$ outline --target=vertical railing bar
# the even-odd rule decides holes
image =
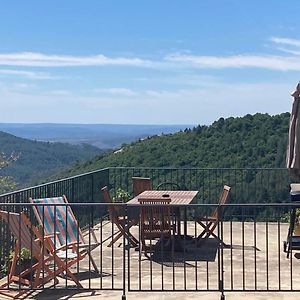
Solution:
[[[152,256],[150,256],[150,289],[152,292],[153,288],[153,265]],[[152,250],[153,245],[152,244],[152,240],[150,237],[150,249]],[[150,209],[151,214],[150,215],[153,220],[153,211]],[[144,207],[146,206],[144,205],[143,205]]]
[[[267,228],[269,227],[268,220],[266,220],[266,274],[267,286],[267,290],[269,290],[269,250],[268,233],[269,229]]]
[[[175,240],[176,239],[172,238],[172,246],[171,250],[172,262],[172,274],[173,290],[176,290],[176,284],[175,267],[175,261],[174,257],[175,247]],[[176,208],[173,208],[172,210],[173,228],[173,232],[172,232],[175,236],[176,224]],[[178,184],[178,181],[177,182]]]
[[[187,215],[187,208],[188,207],[184,206],[184,226],[183,231],[184,229],[183,240],[183,248],[184,256],[183,254],[184,260],[184,288],[185,292],[187,288],[186,282],[187,278],[186,279],[187,274],[186,267],[186,231],[185,233],[186,229]]]
[[[290,289],[293,290],[293,269],[292,256],[293,248],[290,244],[292,242],[291,237],[289,237],[287,237],[291,239],[287,242],[289,242],[289,248],[286,250],[288,251],[290,250],[289,254],[290,266]],[[292,219],[292,215],[291,208],[289,213],[290,217],[290,223],[289,227],[290,225],[289,231],[290,231]],[[290,232],[290,234],[292,237],[293,232]]]
[[[230,246],[231,244],[230,251],[230,273],[231,284],[230,286],[232,291],[234,287],[234,284],[233,261],[233,230],[232,218],[230,218]]]
[[[254,276],[255,292],[257,289],[257,217],[255,214],[254,219]]]
[[[127,249],[128,256],[127,254],[128,265],[128,271],[130,267],[130,246],[128,238],[127,240],[124,233],[123,236],[123,279],[123,292],[122,299],[125,300],[126,298],[126,249]],[[128,214],[127,205],[122,204],[122,210],[124,213],[123,218],[125,221],[125,231],[127,236],[129,236]],[[130,279],[128,276],[128,286],[130,286]]]
[[[57,206],[53,205],[54,213],[54,253],[56,253],[57,249],[57,224],[56,219],[57,221],[57,214],[56,207]],[[56,289],[57,281],[56,275],[55,274],[54,281],[55,279],[54,285],[54,289]],[[54,273],[56,273],[56,260],[54,260]]]
[[[42,240],[43,238],[42,246],[42,250],[44,254],[45,252],[45,229],[44,231],[45,225],[45,206],[42,206]],[[44,284],[45,272],[45,261],[43,257],[42,266],[42,273],[43,283],[42,287],[44,290],[44,286],[45,282]],[[38,209],[38,207],[35,208]]]
[[[198,291],[198,262],[196,258],[195,259],[195,290]],[[194,236],[196,237],[198,236],[197,231],[197,223],[195,219],[194,222]],[[196,249],[197,245],[197,238],[195,238],[195,242],[194,246]],[[196,211],[198,207],[194,208],[194,210],[196,209]],[[194,212],[194,216],[196,215],[195,211]]]
[[[281,209],[277,210],[277,226],[278,244],[278,276],[278,289],[281,290],[281,263],[280,256],[281,242],[281,238],[280,234],[281,230],[280,221],[280,210]]]
[[[65,230],[66,242],[66,249],[65,251],[66,255],[65,264],[65,268],[67,271],[68,257],[68,243],[69,245],[68,236],[68,206],[69,204],[63,206],[58,206],[58,210],[61,207],[62,210],[66,209],[65,210],[65,222],[66,226]],[[68,289],[68,287],[67,283],[68,277],[66,273],[65,280],[65,288]]]
[[[100,221],[100,226],[99,230],[100,238],[100,254],[99,252],[100,258],[100,288],[103,289],[103,214],[101,214]]]
[[[164,242],[164,238],[163,231],[164,222],[163,209],[157,208],[158,212],[160,215],[159,217],[161,221],[160,224],[160,229],[161,235],[160,239],[161,243],[161,277],[161,289],[163,292],[164,288],[164,268],[163,270],[164,262],[164,248],[163,248],[165,240]],[[156,209],[154,206],[153,209]]]
[[[93,227],[91,226],[93,226],[92,221],[93,223],[93,218],[94,206],[89,206],[91,207],[88,207],[89,214],[88,221],[89,219],[88,230],[89,230],[88,235],[89,246],[88,247],[89,254],[88,257],[88,261],[89,275],[91,274],[91,241],[91,231]],[[91,289],[91,276],[89,276],[89,285],[89,289]]]
[[[245,210],[243,205],[242,210],[242,270],[242,282],[243,290],[245,290]]]
[[[139,218],[138,227],[139,237],[138,235],[139,243],[139,256],[138,269],[139,267],[138,274],[139,274],[138,279],[138,284],[139,288],[137,289],[141,290],[141,279],[142,269],[141,260],[142,250],[143,250],[141,245],[141,232],[142,228],[141,223],[141,218]],[[141,216],[141,209],[139,206],[139,216]]]
[[[114,273],[115,275],[114,268],[114,244],[116,243],[113,243],[114,233],[114,222],[111,222],[112,226],[112,235],[111,239],[112,243],[111,248],[111,259],[112,257],[111,261],[112,275],[113,275],[112,277],[111,286],[113,290],[114,288]],[[114,213],[115,214],[115,204],[112,204],[113,208],[113,215]],[[114,216],[114,218],[117,218],[117,216],[115,215]]]

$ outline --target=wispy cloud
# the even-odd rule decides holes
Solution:
[[[272,42],[276,44],[276,45],[280,45],[277,49],[286,53],[287,53],[298,56],[300,55],[300,40],[287,38],[272,37],[270,40]]]
[[[199,67],[204,68],[220,69],[229,68],[261,68],[265,69],[285,71],[292,70],[300,70],[300,62],[299,57],[268,56],[250,55],[221,56],[201,56],[191,55],[174,54],[166,56],[166,60],[168,61],[185,63]]]
[[[17,76],[19,76],[34,80],[40,80],[57,79],[61,79],[61,77],[53,76],[47,73],[41,72],[37,72],[21,70],[2,69],[0,69],[0,75]]]
[[[98,88],[100,89],[95,89],[94,92],[101,94],[106,94],[118,96],[136,96],[137,94],[138,93],[130,89],[124,88]]]
[[[274,48],[278,49],[284,52],[282,55],[260,54],[251,55],[243,53],[229,56],[213,56],[193,55],[190,51],[182,50],[177,53],[171,53],[157,60],[147,60],[137,57],[111,57],[100,54],[88,56],[58,55],[54,55],[30,52],[12,53],[0,53],[0,65],[4,66],[37,67],[69,67],[92,66],[124,66],[154,68],[170,70],[193,67],[211,69],[238,68],[257,68],[282,71],[295,70],[300,70],[300,40],[288,38],[276,37],[271,37],[269,40]],[[36,79],[47,79],[50,74],[36,73],[31,71],[5,70],[0,70],[0,74],[8,74],[21,75]],[[107,90],[106,93],[118,93],[123,91],[113,90]]]
[[[257,68],[283,71],[296,70],[300,70],[300,62],[299,58],[300,52],[300,40],[287,38],[271,37],[270,41],[276,45],[289,46],[293,46],[293,49],[277,48],[282,51],[293,55],[270,55],[266,54],[262,55],[255,55],[241,54],[229,56],[210,56],[194,55],[183,53],[178,53],[170,54],[165,57],[166,61],[185,64],[191,66],[202,68],[220,69],[229,68]]]
[[[79,56],[57,55],[49,55],[40,53],[26,52],[20,53],[12,53],[0,54],[0,65],[13,66],[41,67],[67,67],[80,66],[92,66],[115,65],[138,66],[150,66],[152,62],[138,58],[125,58],[121,57],[113,58],[102,55],[88,56]]]
[[[277,44],[280,44],[292,46],[300,47],[300,40],[296,39],[286,38],[275,37],[271,37],[270,40],[271,41]]]
[[[50,95],[61,96],[68,96],[72,95],[72,92],[67,90],[53,90],[49,92]]]
[[[293,88],[290,84],[282,83],[264,83],[240,84],[232,83],[230,84],[219,84],[205,88],[197,89],[162,90],[154,89],[139,93],[139,97],[126,97],[122,99],[118,97],[102,95],[93,96],[81,95],[62,95],[55,97],[50,94],[22,93],[22,101],[20,101],[20,93],[0,90],[0,102],[1,106],[0,115],[2,122],[53,122],[53,116],[64,122],[74,123],[78,122],[87,123],[119,123],[122,119],[122,123],[133,124],[160,124],[164,123],[169,124],[209,124],[220,117],[241,116],[249,113],[253,114],[257,112],[276,114],[290,110],[291,98],[288,91]],[[7,114],[6,111],[14,111],[14,114]],[[11,101],[5,101],[8,97]]]

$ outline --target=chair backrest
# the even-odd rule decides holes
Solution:
[[[147,190],[152,190],[152,182],[150,178],[140,177],[132,177],[133,185],[133,193],[134,197]]]
[[[113,223],[118,224],[119,222],[118,216],[123,215],[122,211],[122,207],[120,207],[112,205],[108,205],[107,207],[109,215],[110,221]],[[113,204],[113,202],[110,196],[107,185],[101,189],[103,196],[104,202],[107,204]]]
[[[34,239],[35,235],[29,228],[34,226],[30,225],[28,226],[25,222],[25,218],[26,218],[25,214],[22,213],[22,214],[4,211],[0,211],[0,219],[3,219],[8,225],[11,233],[19,243],[21,249],[23,247],[31,251],[33,257],[39,255],[41,249],[38,244]],[[27,218],[27,223],[30,222]]]
[[[53,234],[57,238],[53,241],[57,247],[73,242],[84,242],[82,233],[78,225],[78,223],[72,210],[70,206],[66,205],[68,203],[67,198],[63,195],[64,196],[57,197],[34,199],[30,198],[29,201],[34,204],[48,204],[46,205],[37,205],[33,206],[33,209],[40,225],[44,228],[46,234]],[[60,234],[54,234],[55,232]]]
[[[186,190],[182,188],[181,188],[179,184],[175,182],[170,181],[167,181],[163,182],[159,184],[158,184],[156,189],[159,190]]]
[[[231,187],[224,185],[223,190],[220,196],[219,201],[219,205],[221,205],[221,207],[217,207],[214,211],[212,215],[212,217],[213,217],[219,220],[225,208],[224,206],[226,203],[228,199],[229,194]]]
[[[144,198],[142,199],[138,199],[139,203],[143,205],[140,209],[141,232],[145,235],[148,233],[153,237],[157,231],[158,235],[157,236],[158,238],[161,232],[171,232],[172,223],[170,201],[171,203],[171,199],[148,199]]]

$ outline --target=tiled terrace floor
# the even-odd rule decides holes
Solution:
[[[256,229],[254,223],[246,223],[234,222],[230,223],[224,223],[224,241],[231,246],[223,250],[224,272],[224,286],[226,299],[239,299],[245,295],[250,299],[296,299],[300,294],[287,292],[278,292],[278,289],[287,290],[293,289],[300,290],[300,252],[295,252],[288,260],[282,249],[282,243],[286,238],[288,225],[275,223],[256,223]],[[139,258],[139,252],[132,249],[126,254],[126,289],[133,290],[126,293],[128,299],[179,299],[219,299],[218,284],[218,274],[219,252],[216,241],[211,240],[196,248],[193,240],[186,243],[186,253],[175,253],[172,258],[169,252],[162,256],[160,251],[153,255],[151,259],[147,258],[142,254]],[[122,294],[123,280],[123,251],[122,242],[115,244],[112,248],[107,247],[109,240],[100,247],[93,251],[93,255],[102,274],[89,273],[89,263],[87,259],[80,263],[80,274],[81,282],[85,288],[90,288],[92,291],[60,290],[66,286],[66,281],[61,279],[56,291],[52,289],[31,295],[27,299],[120,299]],[[102,235],[103,239],[111,234],[112,227],[109,223],[102,227],[102,233],[99,226],[96,232],[98,236]],[[195,226],[192,222],[188,227],[189,235],[195,235]],[[255,290],[270,291],[266,293],[242,293],[246,290],[251,292]],[[161,294],[150,290],[170,290]],[[172,290],[187,290],[191,292],[169,292]],[[141,289],[149,292],[147,293],[132,291]],[[134,228],[132,232],[137,236],[138,228]],[[73,283],[68,280],[67,285],[74,288]],[[235,290],[234,294],[225,290]],[[112,288],[120,291],[111,291]],[[130,258],[128,263],[128,254]],[[197,290],[201,292],[192,292]]]

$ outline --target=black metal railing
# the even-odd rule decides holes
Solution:
[[[29,198],[45,198],[66,195],[74,214],[81,228],[88,230],[88,243],[92,242],[90,230],[96,225],[99,231],[100,239],[98,267],[102,268],[100,272],[99,285],[95,288],[104,289],[123,289],[126,281],[126,289],[138,291],[157,290],[190,290],[219,291],[274,290],[273,285],[267,279],[276,277],[279,284],[277,290],[294,290],[295,256],[291,259],[283,259],[283,253],[279,246],[283,239],[282,231],[287,231],[290,207],[289,200],[289,184],[292,180],[286,169],[268,169],[256,168],[238,169],[216,168],[212,169],[202,168],[137,168],[115,167],[100,170],[5,194],[0,196],[1,210],[7,209],[11,212],[19,212],[24,211],[28,214],[34,226],[38,223],[32,212],[32,206],[27,204]],[[110,223],[107,214],[107,205],[102,204],[103,200],[100,190],[103,186],[108,186],[113,198],[118,202],[118,188],[132,195],[132,176],[151,177],[154,190],[162,182],[175,182],[183,190],[195,190],[199,191],[193,205],[187,206],[184,212],[183,220],[189,223],[189,231],[193,237],[198,234],[199,226],[195,220],[197,215],[209,214],[211,209],[218,200],[221,187],[226,183],[232,187],[230,200],[231,204],[226,207],[226,212],[218,229],[218,236],[227,235],[227,244],[229,238],[229,245],[238,247],[217,247],[214,264],[208,260],[203,261],[195,259],[195,265],[191,266],[190,262],[184,256],[181,261],[171,262],[172,266],[165,266],[164,262],[159,264],[161,272],[160,284],[157,288],[157,278],[150,277],[158,272],[157,261],[147,259],[149,274],[145,277],[151,280],[148,287],[145,283],[144,273],[138,268],[144,268],[139,257],[140,253],[128,247],[124,247],[124,243],[114,244],[107,250],[107,244],[111,237],[116,236],[117,228]],[[0,258],[2,266],[6,265],[10,252],[16,244],[5,222],[0,221]],[[251,234],[247,232],[249,225],[252,229],[253,239],[252,257],[253,273],[248,273],[248,267],[249,249],[245,239]],[[274,255],[279,258],[275,264],[271,258],[270,249],[274,248],[274,239],[268,235],[270,228],[274,228],[276,223],[277,236],[275,236],[277,251]],[[265,241],[264,250],[265,258],[261,258],[255,238],[263,232]],[[110,276],[120,271],[120,257],[122,261],[127,259],[126,267],[122,267],[122,277]],[[87,288],[92,288],[95,281],[88,272],[88,283]],[[241,235],[240,243],[235,245],[235,231]],[[235,279],[239,273],[242,277],[241,284]],[[263,270],[264,276],[260,272],[262,260],[264,263]],[[263,280],[259,276],[267,278],[266,284],[262,285]],[[275,277],[273,270],[274,265],[278,270]],[[280,275],[286,273],[287,267],[290,273],[286,276]],[[175,271],[182,266],[182,273]],[[253,278],[254,286],[248,284]],[[135,230],[139,231],[139,226],[134,226]],[[191,267],[194,271],[193,276],[190,272]],[[188,288],[193,281],[193,288]],[[248,203],[259,203],[253,206]],[[185,253],[190,259],[190,253]],[[154,263],[156,269],[151,269]],[[171,280],[167,279],[171,273]]]
[[[289,218],[293,209],[299,208],[299,204],[228,204],[224,206],[208,204],[193,204],[182,206],[171,206],[171,224],[176,226],[171,235],[148,240],[148,250],[144,249],[141,231],[143,227],[140,216],[141,208],[150,208],[154,205],[141,205],[137,207],[130,207],[126,204],[80,203],[44,205],[22,204],[6,204],[0,206],[1,213],[8,212],[5,222],[10,229],[10,234],[14,237],[14,241],[20,240],[18,249],[15,243],[7,244],[10,255],[2,256],[2,277],[4,278],[9,274],[13,256],[17,250],[16,265],[20,265],[24,247],[29,250],[29,265],[33,274],[28,285],[15,280],[15,284],[7,279],[7,285],[2,290],[24,291],[58,289],[121,290],[124,297],[128,291],[143,292],[180,291],[200,292],[219,291],[223,297],[226,292],[238,291],[265,292],[279,292],[300,291],[300,283],[298,273],[300,261],[300,252],[291,248],[288,258],[283,245],[288,239]],[[39,242],[29,239],[22,227],[23,219],[19,218],[14,222],[15,208],[24,213],[29,220],[27,226],[33,237],[37,236],[32,224],[38,223],[33,208],[38,206],[43,207],[40,211]],[[212,234],[206,237],[201,235],[203,229],[209,222],[199,223],[204,216],[208,216],[217,208],[222,210],[223,214]],[[98,211],[102,211],[113,206],[125,222],[121,227],[124,231],[120,238],[113,242],[120,231],[112,217],[101,216],[95,224],[93,216]],[[84,231],[79,220],[75,229],[69,216],[62,217],[61,210],[72,211],[79,207],[89,213]],[[49,220],[46,211],[51,208],[55,217],[53,236],[46,231]],[[60,249],[64,243],[60,236],[68,236],[69,229],[74,230],[75,241],[65,239],[65,247],[69,249],[67,253]],[[45,265],[50,267],[55,276],[48,281],[49,272]],[[37,276],[44,280],[36,286],[32,283]],[[65,270],[70,270],[80,284],[76,283]],[[43,266],[41,273],[37,275],[37,261]],[[138,240],[136,245],[131,244],[130,234]],[[60,259],[45,260],[55,253]],[[264,219],[256,218],[264,210]],[[130,224],[132,218],[138,218],[137,222]],[[35,251],[35,247],[42,248],[43,252]],[[84,242],[80,236],[81,230],[84,237]],[[17,228],[13,233],[12,224]],[[17,270],[15,275],[23,271]],[[177,223],[180,218],[182,224]],[[179,234],[178,225],[181,229]],[[63,222],[65,227],[61,227]]]
[[[178,184],[182,190],[199,190],[197,201],[199,203],[214,203],[218,197],[220,187],[226,184],[230,185],[233,189],[231,197],[234,203],[264,203],[285,202],[289,201],[289,184],[292,180],[289,175],[288,170],[283,168],[152,168],[117,167],[113,168],[109,168],[109,183],[113,193],[115,193],[117,187],[132,193],[132,182],[131,178],[137,176],[152,178],[153,187],[155,188],[162,182],[174,182]]]

